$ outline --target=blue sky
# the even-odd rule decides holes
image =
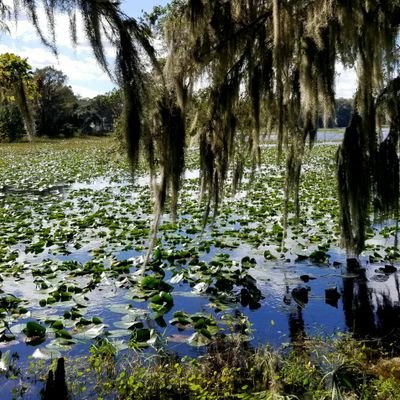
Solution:
[[[148,0],[144,1],[130,0],[126,0],[122,2],[122,6],[123,10],[127,13],[127,15],[136,17],[142,15],[142,11],[147,12],[151,11],[155,6],[160,5],[166,5],[168,2],[168,0]]]
[[[56,19],[56,33],[59,55],[57,59],[49,49],[42,45],[31,23],[21,16],[17,25],[11,21],[9,25],[12,34],[0,33],[0,54],[6,52],[12,52],[26,58],[34,69],[51,65],[65,73],[69,79],[68,84],[72,87],[75,93],[85,97],[90,97],[110,91],[115,86],[104,71],[99,68],[93,56],[91,48],[83,34],[78,35],[78,44],[75,49],[71,43],[68,27],[68,17],[60,14]],[[337,97],[350,97],[354,94],[356,74],[354,70],[345,70],[338,64],[338,77],[336,85]],[[127,15],[134,17],[140,17],[142,13],[151,11],[155,5],[166,5],[169,0],[148,0],[144,1],[132,0],[124,0],[121,6]],[[110,45],[104,50],[111,61],[114,56],[114,50]],[[46,21],[44,17],[44,13],[39,11],[43,16],[41,20],[41,26],[46,26]],[[12,4],[13,0],[2,0],[6,3]]]

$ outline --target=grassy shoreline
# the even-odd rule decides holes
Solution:
[[[109,341],[105,339],[92,346],[90,357],[66,360],[66,380],[71,399],[172,399],[316,399],[362,399],[395,400],[400,398],[400,359],[387,357],[380,350],[368,348],[364,342],[357,341],[347,334],[343,334],[329,340],[309,338],[276,350],[263,346],[255,349],[248,346],[239,336],[216,340],[208,346],[208,353],[195,359],[186,357],[180,358],[161,349],[159,353],[150,355],[130,349],[121,356],[117,356],[117,351]]]

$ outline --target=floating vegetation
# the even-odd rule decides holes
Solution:
[[[39,360],[50,360],[61,355],[87,352],[94,341],[107,339],[121,350],[128,348],[154,353],[164,342],[170,350],[191,354],[194,348],[203,351],[211,343],[223,337],[238,337],[253,344],[267,341],[278,345],[294,338],[323,331],[328,334],[347,329],[363,334],[383,335],[388,316],[397,309],[387,292],[387,287],[396,287],[399,252],[394,246],[395,224],[370,224],[364,260],[374,261],[366,274],[360,276],[359,267],[350,274],[346,270],[345,254],[339,250],[339,218],[335,186],[335,146],[316,146],[303,162],[304,174],[299,191],[302,207],[298,225],[295,207],[289,210],[285,233],[283,213],[285,176],[283,166],[274,165],[274,151],[267,147],[261,152],[264,167],[254,172],[249,164],[243,176],[242,187],[233,197],[224,200],[214,223],[203,229],[205,205],[200,203],[198,193],[199,175],[194,170],[197,160],[193,151],[185,155],[192,168],[184,180],[178,206],[181,212],[175,220],[167,214],[161,218],[156,246],[143,274],[142,269],[148,247],[152,221],[152,201],[145,174],[131,182],[128,165],[111,159],[109,140],[79,141],[79,150],[74,142],[43,144],[32,147],[24,145],[5,145],[1,147],[0,175],[4,184],[0,191],[0,285],[0,348],[23,353],[19,364],[27,366],[27,355]],[[376,303],[359,296],[368,291],[367,286],[377,290]],[[372,313],[384,310],[376,320],[365,318],[367,308]],[[356,311],[348,300],[355,295],[360,306]],[[400,326],[392,317],[390,327]]]

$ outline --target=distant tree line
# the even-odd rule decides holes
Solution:
[[[118,126],[117,122],[122,112],[123,104],[120,90],[116,89],[108,93],[90,98],[83,98],[75,94],[69,85],[67,75],[51,66],[31,71],[27,61],[15,55],[7,53],[0,56],[0,78],[4,88],[8,87],[8,91],[3,90],[3,94],[0,99],[0,141],[14,141],[22,139],[27,133],[27,117],[24,113],[24,105],[17,101],[19,91],[24,81],[26,102],[30,109],[35,136],[53,138],[68,138],[79,135],[102,135],[112,132]],[[336,102],[336,121],[331,121],[328,127],[345,127],[349,125],[353,108],[351,99],[338,98]],[[194,94],[194,101],[187,118],[193,120],[203,118],[201,114],[205,114],[206,89]],[[243,115],[249,115],[248,105],[243,100],[241,108],[243,112],[239,119],[246,121]],[[6,82],[3,77],[7,76],[7,65],[14,80],[9,78]],[[19,82],[18,91],[12,88]],[[320,119],[320,128],[324,124]],[[188,121],[189,125],[192,121]]]
[[[351,99],[339,98],[335,100],[336,122],[336,126],[339,127],[345,127],[349,126],[353,109],[353,100]]]
[[[322,112],[320,113],[318,121],[318,128],[336,128],[334,127],[340,128],[344,128],[349,126],[353,109],[353,99],[337,98],[335,101],[335,119],[331,118],[328,121],[327,125],[325,127],[322,116]]]
[[[4,85],[5,77],[13,76],[17,66],[25,70],[24,80],[19,80],[19,90],[22,86],[26,87],[24,93],[32,120],[34,135],[40,137],[57,138],[61,137],[68,138],[78,135],[103,135],[113,131],[115,122],[122,112],[122,99],[120,91],[116,89],[108,93],[91,98],[83,98],[75,94],[67,82],[67,76],[60,71],[51,66],[31,71],[26,61],[15,55],[8,54],[0,56],[0,80]],[[14,141],[22,139],[27,133],[26,116],[23,115],[23,102],[18,102],[16,94],[21,92],[14,90],[10,82],[8,91],[3,90],[0,100],[0,141]]]

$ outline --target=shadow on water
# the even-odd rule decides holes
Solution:
[[[298,305],[296,311],[288,314],[288,324],[289,336],[292,343],[298,344],[303,342],[306,334],[302,310],[302,307]]]
[[[400,354],[400,345],[396,344],[400,334],[400,277],[396,267],[389,265],[372,264],[358,265],[358,269],[343,262],[342,266],[336,269],[329,265],[316,265],[308,262],[277,266],[267,269],[264,273],[256,271],[257,280],[260,284],[263,295],[266,299],[261,308],[255,312],[244,310],[253,324],[258,342],[268,342],[277,345],[287,342],[299,344],[307,337],[317,336],[328,337],[338,332],[348,332],[354,334],[356,339],[364,339],[373,346],[382,346],[393,354]],[[265,320],[274,320],[274,329],[265,328]]]
[[[377,346],[382,346],[387,350],[395,354],[400,354],[400,347],[397,343],[397,340],[400,336],[400,280],[397,273],[393,273],[385,275],[374,275],[384,282],[389,282],[383,289],[379,289],[370,285],[371,280],[367,279],[367,273],[366,269],[362,268],[358,272],[358,276],[353,278],[343,279],[343,309],[347,328],[359,339],[370,339],[371,346],[375,342]]]

